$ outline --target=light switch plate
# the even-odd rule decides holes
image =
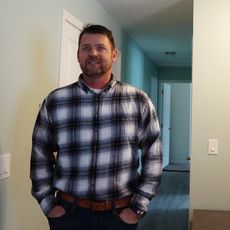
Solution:
[[[218,153],[218,139],[209,139],[208,142],[208,154],[213,155],[217,155]]]
[[[11,154],[9,153],[5,154],[1,154],[0,157],[0,180],[10,177],[10,166]]]

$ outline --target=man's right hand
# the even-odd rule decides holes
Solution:
[[[56,205],[56,207],[55,205],[53,209],[50,209],[52,210],[48,213],[47,217],[52,218],[57,218],[62,216],[66,213],[65,209],[61,206],[60,205]]]

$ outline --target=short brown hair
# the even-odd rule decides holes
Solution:
[[[79,36],[78,45],[80,48],[80,43],[83,35],[86,34],[101,34],[107,36],[107,37],[109,40],[113,49],[115,48],[115,44],[113,36],[112,31],[107,28],[106,27],[101,25],[88,24],[84,26],[82,31],[81,32]]]

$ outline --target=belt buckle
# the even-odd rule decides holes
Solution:
[[[108,210],[109,210],[113,208],[110,201],[105,201],[104,205],[105,203],[105,209]]]
[[[111,207],[111,206],[109,201],[104,201],[102,202],[91,202],[90,206],[93,211],[106,211],[112,208]]]
[[[98,204],[96,202],[92,201],[90,203],[90,209],[94,211],[97,211],[98,207]]]

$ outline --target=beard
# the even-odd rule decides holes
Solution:
[[[107,72],[112,68],[112,61],[110,62],[106,62],[106,63],[101,60],[96,59],[94,58],[90,58],[92,59],[87,59],[85,62],[80,64],[83,74],[84,74],[90,77],[98,77],[103,75]]]

